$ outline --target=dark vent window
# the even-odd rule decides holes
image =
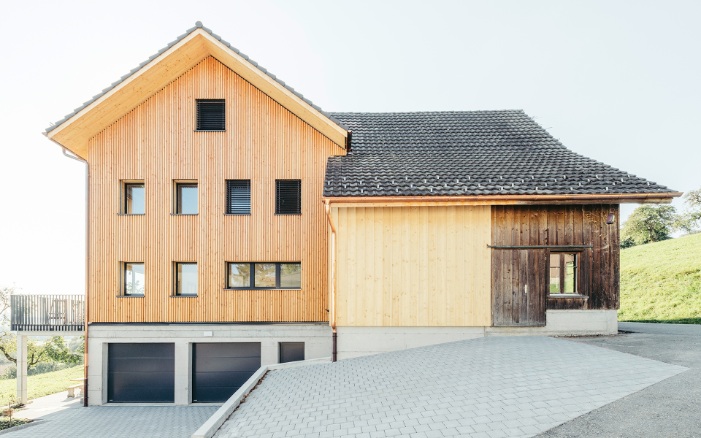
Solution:
[[[250,214],[251,203],[250,202],[250,180],[227,180],[227,205],[226,214],[236,214],[245,215]]]
[[[225,131],[225,101],[222,99],[201,99],[197,101],[197,131]]]
[[[301,180],[276,180],[276,214],[301,214]]]

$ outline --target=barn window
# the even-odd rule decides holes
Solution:
[[[549,291],[551,296],[559,294],[573,294],[578,293],[578,265],[577,267],[578,255],[575,253],[551,253],[549,269],[550,273]]]
[[[281,263],[261,262],[253,263],[249,262],[243,263],[228,263],[228,271],[227,288],[232,289],[301,289],[301,263]]]
[[[232,214],[245,215],[250,214],[251,206],[250,180],[227,180],[227,197],[226,201],[227,205],[226,210],[226,214]]]
[[[276,214],[301,214],[301,180],[276,180]]]
[[[225,99],[199,99],[196,101],[197,109],[197,118],[196,131],[225,131]]]

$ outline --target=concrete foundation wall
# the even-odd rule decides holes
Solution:
[[[487,327],[485,331],[487,335],[532,335],[557,336],[613,335],[618,332],[617,310],[547,310],[546,315],[546,326],[542,327]]]
[[[191,401],[192,359],[192,344],[210,342],[261,342],[261,365],[279,364],[279,342],[305,342],[305,359],[313,359],[331,356],[332,348],[331,328],[325,323],[319,324],[265,324],[245,325],[223,324],[167,324],[145,325],[140,324],[126,325],[90,325],[88,331],[88,400],[90,405],[100,405],[107,402],[108,343],[149,343],[166,342],[175,344],[175,405],[188,405]]]
[[[617,310],[547,310],[546,326],[542,327],[338,327],[338,359],[342,359],[424,346],[488,336],[509,335],[577,336],[592,335],[609,335],[618,333]]]
[[[345,359],[360,356],[436,344],[476,338],[484,336],[484,327],[337,327],[338,339],[338,359]]]

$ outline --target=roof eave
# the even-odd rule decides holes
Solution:
[[[323,201],[338,207],[363,205],[376,207],[385,206],[409,206],[420,205],[424,206],[441,205],[447,206],[454,205],[519,205],[558,204],[595,204],[599,203],[611,204],[634,203],[671,203],[673,198],[681,196],[682,192],[665,192],[663,193],[607,194],[569,194],[547,195],[482,195],[460,196],[371,196],[359,197],[355,196],[337,197],[326,196],[322,197]]]

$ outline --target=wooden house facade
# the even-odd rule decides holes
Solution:
[[[609,333],[616,330],[619,267],[618,206],[621,202],[668,202],[679,193],[569,152],[521,111],[426,113],[325,113],[199,23],[189,31],[79,109],[48,129],[45,135],[86,164],[88,172],[88,260],[86,301],[87,399],[90,404],[144,402],[184,404],[225,401],[260,365],[323,357],[342,358],[466,338],[504,333]]]

